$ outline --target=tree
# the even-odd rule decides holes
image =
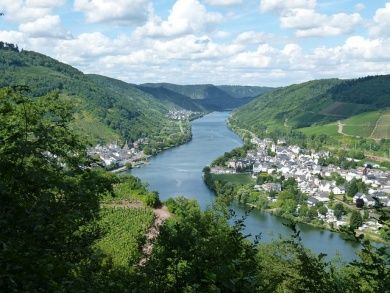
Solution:
[[[352,197],[359,191],[357,183],[357,180],[354,178],[353,178],[348,185],[346,190],[346,194],[350,197]]]
[[[0,291],[8,292],[19,291],[57,291],[60,287],[67,291],[73,291],[72,287],[88,281],[81,277],[85,268],[93,263],[91,246],[98,237],[100,232],[94,222],[98,216],[100,195],[112,191],[113,175],[89,168],[92,162],[87,156],[84,142],[72,132],[69,126],[73,113],[69,104],[58,102],[58,94],[52,94],[33,100],[23,95],[25,88],[0,89],[0,237],[1,241],[0,260]],[[94,268],[90,267],[87,271],[93,272]]]
[[[314,207],[310,207],[308,211],[308,215],[307,213],[309,220],[312,220],[318,217],[318,213],[316,208]]]
[[[322,215],[326,215],[328,211],[328,209],[324,206],[322,206],[318,208],[318,212]]]
[[[254,292],[256,284],[256,264],[255,257],[257,251],[255,245],[245,239],[241,232],[243,225],[243,220],[236,220],[232,227],[227,223],[226,212],[217,208],[202,212],[196,202],[182,198],[169,200],[169,209],[175,213],[176,217],[168,222],[161,228],[159,237],[154,245],[153,253],[148,263],[141,270],[142,280],[145,286],[144,291],[155,292],[205,292],[218,290],[223,291],[239,291]]]
[[[336,220],[340,220],[343,215],[345,214],[345,210],[343,204],[339,203],[337,203],[334,207],[334,216],[338,219]]]
[[[357,198],[356,201],[356,207],[359,208],[363,208],[364,206],[364,200],[361,198]]]
[[[352,212],[350,218],[350,227],[354,228],[352,229],[357,229],[359,227],[363,224],[363,220],[360,212],[355,210],[353,211]]]

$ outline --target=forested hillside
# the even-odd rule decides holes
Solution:
[[[140,85],[143,88],[151,89],[152,88],[165,89],[190,98],[203,109],[211,111],[229,110],[238,107],[247,103],[255,97],[274,89],[268,87],[232,86],[217,86],[208,84],[194,85],[178,85],[166,83],[149,83]]]
[[[390,105],[390,76],[377,76],[375,77],[369,77],[353,80],[341,80],[337,79],[319,80],[310,81],[305,83],[293,85],[279,89],[261,96],[234,112],[233,118],[237,123],[245,128],[254,130],[259,127],[266,128],[278,128],[283,127],[287,129],[293,129],[340,120],[365,112],[379,110]]]
[[[82,132],[88,132],[92,124],[102,129],[96,132],[96,136],[91,138],[94,142],[110,140],[114,137],[132,140],[142,137],[150,137],[159,133],[160,127],[168,119],[164,116],[169,110],[168,106],[161,103],[149,95],[126,83],[106,78],[91,77],[68,65],[64,64],[44,55],[29,51],[8,50],[2,49],[0,53],[0,87],[22,85],[28,87],[30,96],[38,97],[52,91],[60,91],[62,98],[71,100],[74,104],[78,120],[74,121],[78,130]]]

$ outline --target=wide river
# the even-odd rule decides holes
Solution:
[[[226,127],[226,122],[229,112],[215,112],[193,121],[192,126],[193,139],[188,143],[165,151],[152,158],[149,163],[139,168],[132,169],[131,173],[149,184],[150,189],[158,191],[161,199],[165,200],[173,196],[181,195],[198,200],[202,208],[207,208],[215,200],[215,194],[208,189],[202,178],[202,169],[218,156],[242,144],[241,139]],[[344,240],[338,233],[317,229],[307,225],[299,225],[304,245],[317,253],[326,253],[328,259],[339,254],[346,262],[355,258],[359,245],[354,242]],[[282,236],[291,236],[291,231],[283,225],[283,219],[264,212],[252,211],[246,219],[246,228],[245,232],[255,236],[261,233],[261,241],[267,242]],[[233,205],[237,215],[243,215],[244,211],[243,207],[239,205]]]

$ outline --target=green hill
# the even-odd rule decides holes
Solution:
[[[243,105],[247,103],[255,97],[272,90],[272,88],[264,87],[236,86],[217,86],[209,84],[191,85],[178,85],[167,83],[148,83],[140,85],[140,88],[147,88],[150,92],[152,88],[165,89],[175,93],[180,94],[182,98],[187,97],[191,99],[200,107],[206,110],[211,111],[229,110]],[[175,96],[176,104],[179,96]]]
[[[294,129],[319,125],[346,119],[364,112],[374,111],[382,109],[390,104],[390,76],[378,76],[374,77],[369,77],[353,80],[342,80],[336,79],[320,80],[316,80],[281,88],[258,97],[246,105],[236,110],[233,115],[232,120],[241,127],[255,131],[260,129]]]
[[[60,99],[71,99],[75,107],[75,119],[74,126],[76,130],[88,136],[92,143],[107,142],[115,139],[128,140],[134,140],[141,137],[149,137],[158,136],[165,125],[171,126],[171,122],[165,116],[171,107],[140,90],[135,86],[114,79],[93,75],[86,75],[74,68],[42,54],[30,51],[20,51],[14,47],[0,47],[0,87],[22,85],[29,86],[29,95],[36,97],[41,96],[51,91],[60,91]]]

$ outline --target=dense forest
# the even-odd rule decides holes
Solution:
[[[253,99],[253,98],[273,90],[274,89],[269,87],[241,86],[217,86],[208,84],[202,85],[180,85],[165,83],[148,83],[140,85],[140,89],[145,89],[150,92],[154,92],[158,89],[173,92],[181,96],[185,96],[192,100],[195,104],[204,109],[210,111],[218,111],[229,110],[244,105]]]
[[[144,233],[153,220],[151,207],[159,205],[157,194],[150,191],[136,178],[119,178],[101,169],[92,168],[93,160],[87,157],[85,141],[71,129],[73,114],[72,103],[64,101],[59,103],[58,93],[33,98],[28,96],[23,87],[0,89],[0,291],[7,292],[261,292],[387,292],[390,286],[389,255],[384,248],[376,248],[366,241],[362,241],[362,250],[358,259],[350,263],[326,262],[323,255],[315,255],[303,247],[298,231],[291,225],[292,237],[267,244],[262,243],[260,236],[256,242],[250,242],[242,232],[244,225],[243,219],[237,217],[221,202],[203,212],[196,202],[182,198],[170,199],[165,203],[172,215],[161,228],[153,247],[152,253],[144,265],[139,265],[138,261],[142,254],[141,248],[145,240]],[[135,200],[144,202],[142,209],[125,206]]]

